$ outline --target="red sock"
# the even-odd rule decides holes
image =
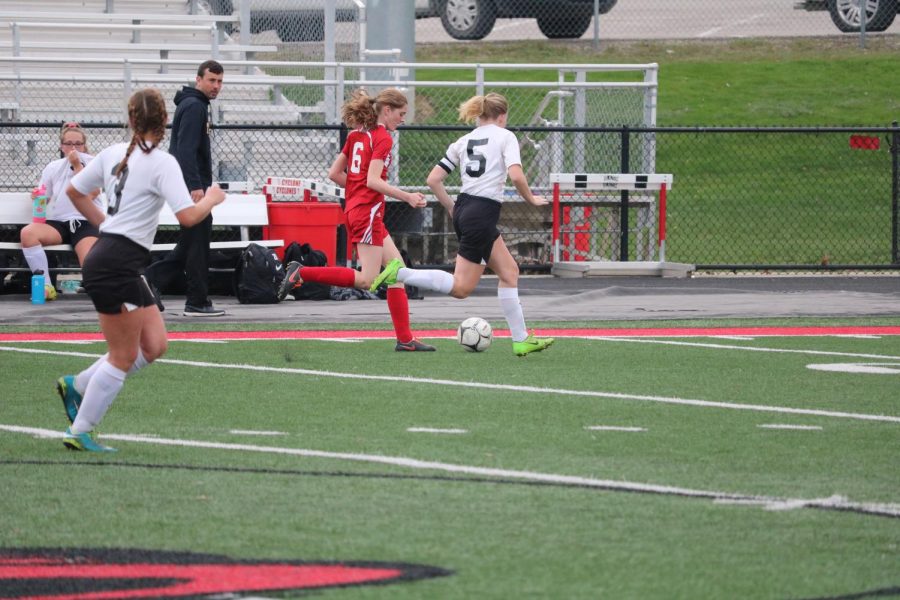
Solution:
[[[300,271],[300,277],[304,281],[323,283],[340,287],[350,288],[354,288],[356,271],[347,267],[303,267]]]
[[[406,343],[413,340],[413,336],[410,326],[408,298],[404,287],[387,287],[387,302],[391,316],[397,339],[399,342]]]

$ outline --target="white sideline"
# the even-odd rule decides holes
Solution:
[[[243,364],[229,364],[171,359],[158,359],[158,363],[211,368],[241,370],[351,379],[434,385],[542,394],[644,401],[696,407],[739,410],[769,413],[792,414],[869,421],[900,423],[900,416],[868,414],[826,410],[810,409],[710,401],[669,397],[544,387],[497,384],[404,376],[371,375],[295,368],[273,367]],[[0,346],[1,351],[83,357],[93,359],[99,358],[101,354]]]
[[[706,499],[716,502],[756,505],[769,510],[781,510],[805,508],[822,508],[857,511],[873,515],[896,517],[900,515],[900,504],[852,502],[845,497],[836,495],[827,498],[811,499],[787,498],[703,490],[616,480],[609,480],[529,471],[489,468],[421,460],[405,457],[339,452],[331,452],[305,449],[211,442],[196,440],[170,439],[137,435],[104,434],[102,439],[120,441],[161,445],[250,452],[352,461],[396,466],[419,470],[431,470],[485,477],[513,479],[618,491],[638,492]],[[44,438],[61,438],[63,433],[46,429],[0,424],[0,431],[27,434]]]
[[[586,336],[581,339],[589,339],[602,341],[643,343],[721,349],[750,351],[759,352],[805,354],[820,356],[835,356],[895,360],[900,361],[900,356],[883,355],[860,353],[855,353],[798,349],[789,349],[734,345],[676,341],[645,338],[596,336]]]
[[[255,430],[250,430],[233,429],[229,430],[229,434],[240,435],[267,436],[283,436],[288,433],[279,431]]]

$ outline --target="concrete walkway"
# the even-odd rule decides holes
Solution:
[[[527,276],[520,279],[520,296],[527,321],[620,320],[779,317],[858,317],[863,316],[896,317],[900,324],[900,276],[860,276],[754,277],[714,276],[685,279],[662,279],[654,277],[595,277],[580,279],[562,279],[549,276]],[[201,318],[181,316],[183,297],[164,296],[166,323],[326,323],[388,322],[387,303],[378,300],[324,301],[287,301],[277,305],[240,305],[234,297],[213,297],[214,305],[226,310],[225,317]],[[0,325],[94,324],[98,318],[87,295],[77,293],[43,305],[32,305],[25,295],[0,295]],[[412,324],[457,322],[469,316],[480,316],[494,323],[503,319],[496,296],[496,278],[486,277],[471,298],[459,300],[426,292],[424,300],[410,300]]]

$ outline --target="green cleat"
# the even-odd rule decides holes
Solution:
[[[73,423],[76,417],[82,401],[82,396],[75,388],[74,384],[75,376],[63,376],[57,380],[57,390],[62,400],[68,420]]]
[[[399,269],[403,267],[403,262],[399,259],[392,259],[384,268],[382,272],[376,277],[369,289],[370,292],[374,293],[382,285],[391,285],[397,283],[397,276]]]
[[[63,442],[66,447],[71,450],[94,452],[116,452],[117,450],[111,447],[103,445],[96,441],[92,433],[87,433],[73,434],[68,427],[63,438]]]
[[[536,338],[533,333],[524,340],[520,342],[513,342],[513,351],[516,356],[525,356],[530,353],[542,351],[554,343],[555,339],[553,338]]]

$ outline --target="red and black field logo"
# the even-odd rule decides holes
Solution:
[[[259,594],[364,585],[397,583],[450,575],[451,571],[424,565],[366,562],[329,562],[234,560],[227,557],[181,552],[164,552],[130,549],[0,549],[0,600],[102,600],[172,598],[184,599],[226,594]]]

